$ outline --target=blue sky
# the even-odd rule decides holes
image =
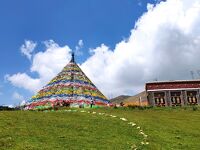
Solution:
[[[81,48],[81,55],[77,56],[76,60],[83,68],[86,72],[103,91],[107,91],[110,87],[107,82],[105,87],[101,87],[103,81],[89,70],[86,66],[95,62],[97,57],[99,46],[100,51],[109,55],[118,51],[117,45],[123,44],[128,39],[138,41],[139,37],[135,36],[139,31],[141,36],[143,32],[138,30],[143,28],[144,21],[147,29],[152,26],[152,29],[144,32],[152,33],[152,35],[160,33],[153,30],[153,27],[158,25],[157,21],[162,20],[161,18],[166,18],[166,20],[163,24],[171,23],[171,20],[167,20],[167,16],[158,16],[157,20],[155,19],[155,24],[151,24],[151,19],[147,19],[159,14],[157,11],[161,10],[171,4],[170,0],[161,3],[154,0],[71,0],[20,0],[16,1],[10,0],[0,0],[0,17],[1,21],[0,26],[0,47],[1,51],[0,58],[0,62],[1,66],[0,71],[0,104],[17,104],[23,99],[27,99],[34,93],[17,83],[10,80],[6,79],[6,75],[11,76],[18,73],[22,73],[26,74],[32,78],[39,78],[39,71],[31,72],[30,69],[33,64],[36,55],[49,49],[42,43],[45,41],[52,40],[60,46],[58,47],[65,47],[66,45],[73,51],[78,44],[79,40],[83,40],[83,45]],[[156,78],[169,80],[172,79],[186,79],[190,77],[185,74],[192,69],[198,69],[200,66],[191,67],[180,69],[180,73],[187,69],[184,76],[180,76],[172,75],[167,78],[165,73],[161,71],[157,71],[158,73],[143,78],[141,84],[134,81],[128,82],[132,79],[128,74],[132,75],[132,72],[128,72],[129,69],[122,67],[128,75],[123,76],[117,71],[121,78],[125,78],[128,80],[115,85],[128,88],[119,94],[134,94],[134,92],[130,92],[131,85],[125,85],[125,83],[136,83],[136,88],[144,84],[144,82]],[[32,59],[27,59],[25,55],[23,55],[20,48],[24,43],[29,40],[38,44],[37,45],[32,53]],[[180,7],[180,11],[186,11],[193,6],[183,1],[184,5],[191,6],[184,10]],[[132,46],[127,49],[136,49],[139,47],[143,46],[143,43],[136,47],[133,43]],[[135,62],[129,62],[134,69],[139,61]],[[155,43],[163,48],[162,43]],[[192,26],[188,29],[196,29],[196,27]],[[163,28],[163,29],[164,33],[170,33]],[[120,90],[112,92],[114,93],[124,89],[117,88]],[[137,73],[133,73],[133,78],[138,78],[134,75]],[[165,37],[163,37],[167,41],[171,40]],[[91,57],[91,49],[94,51]],[[137,28],[134,28],[137,21]],[[150,41],[154,38],[151,38],[146,41]],[[94,73],[99,71],[94,69]],[[195,3],[195,0],[194,0],[190,3]],[[66,59],[66,64],[68,63],[68,59]],[[157,68],[153,68],[154,69],[155,73]],[[148,5],[151,4],[157,4],[158,5]],[[198,20],[198,16],[194,19]]]
[[[60,1],[53,0],[49,1],[45,0],[41,1],[42,0],[21,0],[17,1],[5,0],[1,1],[0,10],[1,25],[0,32],[0,42],[1,40],[0,49],[5,52],[1,54],[0,64],[1,62],[1,77],[7,72],[10,73],[25,69],[29,63],[28,61],[22,58],[19,48],[23,43],[25,39],[40,42],[50,39],[52,39],[61,45],[67,44],[73,49],[76,45],[79,39],[83,39],[85,44],[84,49],[87,54],[88,48],[95,47],[100,44],[103,43],[107,44],[112,47],[115,43],[120,41],[124,37],[128,37],[131,27],[132,29],[137,18],[146,10],[146,5],[139,6],[137,0],[109,0],[111,1],[103,0],[83,0],[85,1],[77,0],[78,1],[70,0],[58,0]],[[45,47],[40,47],[36,50],[41,50]],[[13,60],[11,61],[5,61],[7,60]],[[85,57],[87,57],[86,53]]]
[[[5,82],[4,78],[5,74],[12,74],[16,72],[29,72],[30,63],[20,52],[20,47],[24,42],[24,40],[31,40],[37,42],[38,44],[36,51],[42,51],[46,48],[40,42],[52,39],[61,45],[68,44],[73,50],[81,38],[84,42],[84,54],[79,58],[77,58],[80,63],[88,57],[88,50],[101,44],[104,43],[112,47],[123,38],[128,36],[130,33],[130,29],[134,27],[134,23],[137,19],[146,9],[146,5],[147,1],[144,1],[143,5],[138,5],[138,0],[83,0],[49,0],[21,0],[17,1],[9,0],[2,0],[0,3],[0,17],[1,21],[0,28],[0,50],[1,48],[0,61],[1,66],[0,75],[1,79],[0,88],[2,95],[0,95],[0,104],[8,104],[13,103],[12,92],[19,91],[26,97],[31,95],[22,89],[14,87],[8,82]]]

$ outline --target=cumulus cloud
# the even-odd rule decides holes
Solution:
[[[37,79],[35,79],[30,77],[30,76],[25,73],[17,73],[13,75],[7,75],[5,76],[6,80],[10,81],[13,85],[20,88],[24,88],[25,89],[33,92],[37,90],[41,87],[41,84],[40,79],[35,78]]]
[[[31,72],[35,72],[38,74],[38,78],[33,78],[29,75],[26,73],[18,73],[11,75],[7,75],[5,76],[6,80],[10,81],[14,86],[26,89],[32,92],[36,92],[50,80],[58,73],[59,73],[69,60],[71,56],[70,54],[71,50],[68,46],[65,46],[61,47],[56,43],[52,40],[44,41],[45,47],[46,45],[46,49],[43,53],[42,51],[37,53],[33,56],[32,65],[30,69]]]
[[[32,56],[32,53],[37,45],[38,44],[30,40],[25,40],[25,42],[20,48],[22,54],[24,55],[30,60]]]
[[[190,71],[200,69],[200,30],[199,26],[200,22],[200,0],[168,0],[166,1],[161,1],[155,5],[149,4],[147,6],[147,12],[142,15],[136,23],[130,35],[127,39],[117,43],[114,49],[110,49],[107,45],[103,44],[91,50],[91,55],[86,61],[81,64],[81,67],[88,76],[106,96],[110,97],[122,94],[128,94],[132,95],[144,89],[144,82],[151,81],[156,78],[162,80],[191,79]],[[23,87],[30,90],[34,91],[59,72],[69,60],[70,56],[69,53],[71,49],[67,46],[61,47],[53,41],[46,42],[47,51],[37,53],[33,57],[33,62],[30,70],[39,74],[39,78],[32,78],[24,73],[19,73],[8,77],[13,84],[19,87]],[[23,79],[22,77],[26,78],[27,83],[17,81],[16,76]],[[31,84],[27,86],[29,79]],[[79,46],[84,45],[80,42]]]
[[[199,0],[170,0],[158,3],[157,5],[148,4],[147,7],[148,11],[139,18],[135,25],[134,29],[131,30],[131,34],[129,38],[118,43],[114,49],[110,50],[106,45],[102,45],[92,50],[94,54],[84,62],[81,66],[86,73],[97,85],[108,96],[123,94],[133,94],[141,90],[144,90],[144,83],[152,80],[156,78],[160,80],[190,79],[190,70],[196,69],[200,69],[200,59],[198,58],[200,54],[200,30],[199,26],[200,22],[200,4]]]
[[[42,81],[46,82],[55,75],[67,64],[71,57],[71,49],[67,46],[60,47],[59,45],[52,40],[48,41],[46,41],[45,44],[47,49],[43,52],[38,52],[38,53],[34,55],[31,70],[32,72],[36,72],[39,74],[39,78],[43,80]]]

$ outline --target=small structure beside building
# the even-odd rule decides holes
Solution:
[[[145,87],[147,95],[147,97],[149,105],[154,106],[177,106],[192,105],[196,105],[200,104],[200,80],[183,80],[181,81],[158,81],[146,83]]]

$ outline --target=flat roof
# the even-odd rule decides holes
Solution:
[[[146,84],[157,83],[175,83],[179,82],[177,83],[182,82],[200,82],[200,79],[196,79],[194,80],[170,80],[166,81],[168,80],[164,81],[156,81],[146,82]]]

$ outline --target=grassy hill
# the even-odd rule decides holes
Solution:
[[[143,106],[147,105],[147,96],[145,91],[141,92],[135,95],[125,99],[124,100],[123,102],[127,105],[139,105]]]
[[[118,103],[123,102],[126,106],[129,105],[139,105],[146,106],[147,104],[147,96],[145,91],[141,92],[133,96],[131,96],[121,95],[110,100],[111,102],[115,104],[120,104]]]
[[[114,104],[119,104],[119,103],[124,101],[126,99],[132,96],[125,95],[121,95],[119,96],[118,96],[114,98],[110,99],[110,102]]]
[[[173,149],[198,150],[200,146],[200,134],[199,130],[200,122],[200,107],[198,110],[190,108],[179,108],[175,109],[171,108],[157,108],[144,110],[123,108],[118,109],[108,108],[102,108],[100,109],[78,109],[78,112],[68,112],[64,111],[50,112],[15,111],[4,111],[0,112],[0,149],[11,150],[16,149],[23,150],[27,149],[32,150],[39,149],[73,149],[71,150],[80,149],[115,149],[124,150],[131,149],[131,146],[140,149],[160,150],[161,149]],[[150,143],[148,145],[144,145],[141,143],[144,139],[140,132],[141,129],[148,136],[146,140]],[[113,115],[119,117],[112,117],[108,115],[102,115],[102,112]],[[131,126],[128,122],[134,122],[137,126]],[[97,113],[87,113],[87,111],[91,112],[95,111]],[[128,120],[122,121],[123,118]],[[79,112],[84,110],[85,112]],[[136,128],[140,126],[140,129]]]

